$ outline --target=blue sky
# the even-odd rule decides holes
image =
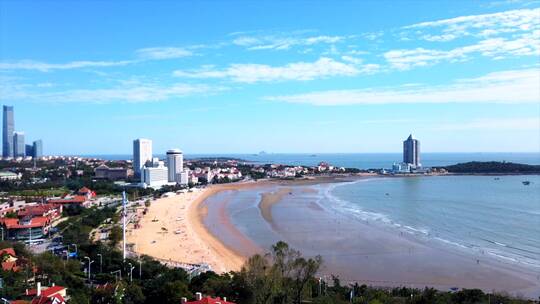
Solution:
[[[402,140],[412,133],[422,141],[423,150],[429,152],[540,152],[540,2],[520,0],[499,1],[268,1],[263,3],[251,1],[53,1],[2,1],[0,5],[0,104],[14,105],[16,130],[25,131],[27,140],[43,139],[46,154],[122,154],[131,152],[131,141],[138,136],[153,139],[156,154],[177,146],[187,153],[250,153],[262,150],[276,152],[400,152]]]

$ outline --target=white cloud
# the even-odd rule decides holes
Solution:
[[[540,56],[540,30],[536,30],[528,33],[518,35],[513,39],[509,39],[500,37],[481,40],[475,44],[459,47],[449,50],[437,50],[421,48],[400,50],[392,50],[384,53],[384,57],[391,66],[395,68],[405,70],[417,66],[424,66],[437,63],[443,61],[452,61],[467,60],[474,54],[499,59],[509,56]]]
[[[65,70],[82,68],[103,67],[120,66],[124,66],[133,63],[134,61],[127,60],[121,61],[75,61],[64,63],[48,63],[36,61],[28,60],[20,60],[22,61],[4,62],[0,62],[0,70],[34,70],[43,72],[47,72],[53,70]]]
[[[63,63],[52,63],[30,60],[6,61],[0,62],[0,70],[31,70],[43,72],[47,72],[55,70],[66,70],[86,68],[111,67],[118,66],[124,66],[142,61],[143,60],[156,60],[177,58],[191,56],[194,54],[190,51],[182,48],[170,47],[154,47],[150,48],[145,48],[134,51],[140,59],[138,60],[103,61],[80,60]]]
[[[301,103],[322,106],[350,105],[359,104],[406,104],[439,103],[506,103],[510,104],[527,103],[540,103],[540,72],[536,69],[527,69],[525,70],[514,70],[491,73],[478,78],[462,79],[450,85],[432,86],[416,86],[412,88],[402,87],[380,88],[353,90],[338,90],[314,92],[304,94],[266,97],[267,100],[294,103]]]
[[[526,117],[524,118],[482,118],[467,122],[453,123],[448,123],[437,126],[437,130],[446,131],[477,130],[503,130],[516,131],[535,130],[540,131],[540,117]]]
[[[371,64],[358,67],[352,64],[343,63],[327,57],[323,57],[314,62],[298,62],[276,67],[262,64],[231,64],[228,68],[220,70],[216,69],[212,66],[207,66],[195,71],[188,71],[176,70],[173,75],[178,77],[199,78],[227,78],[235,82],[249,83],[275,81],[280,81],[293,80],[304,81],[335,76],[354,76],[363,73],[373,73],[379,66]]]
[[[232,43],[239,46],[245,47],[249,50],[287,50],[294,46],[310,46],[318,44],[332,44],[340,42],[347,38],[343,36],[329,36],[325,35],[306,37],[300,37],[292,35],[287,36],[273,35],[264,35],[260,36],[241,36],[234,39]]]
[[[136,52],[138,56],[144,59],[154,60],[169,59],[179,58],[192,56],[193,54],[192,52],[186,49],[177,47],[153,47],[149,48],[145,48],[137,50]]]
[[[513,10],[489,14],[462,16],[454,18],[419,23],[404,27],[405,30],[412,30],[412,34],[417,35],[424,39],[434,41],[447,41],[466,36],[486,36],[497,35],[503,33],[508,33],[524,31],[532,31],[536,29],[540,29],[540,7],[533,9],[525,9]],[[425,30],[441,30],[441,35],[424,34]]]
[[[111,88],[89,89],[79,89],[59,91],[52,91],[42,92],[28,91],[25,86],[4,84],[0,86],[0,95],[2,99],[30,101],[35,102],[66,103],[64,102],[85,103],[98,103],[121,102],[134,103],[163,101],[171,99],[197,95],[207,95],[227,89],[223,87],[212,87],[205,85],[197,85],[178,83],[167,86],[163,86],[154,84],[146,84],[135,83],[128,85],[123,85]]]

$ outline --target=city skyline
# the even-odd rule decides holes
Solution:
[[[151,8],[157,14],[148,15],[151,4],[143,2],[130,3],[126,11],[127,2],[61,3],[2,2],[0,24],[0,103],[16,107],[18,124],[32,139],[42,138],[47,144],[47,155],[129,154],[132,138],[153,138],[155,151],[165,151],[172,146],[181,146],[186,153],[255,153],[261,150],[278,153],[400,153],[404,134],[415,133],[424,143],[423,152],[540,152],[540,67],[537,59],[540,53],[540,3],[533,1],[509,1],[410,3],[397,9],[390,1],[330,4],[322,2],[253,5],[248,2],[210,3],[181,3],[165,2]],[[80,141],[81,135],[92,140]]]
[[[30,156],[36,158],[43,157],[43,142],[40,138],[31,142],[33,144],[26,144],[25,132],[21,131],[15,131],[14,107],[12,106],[3,105],[2,139],[2,158],[22,158]]]

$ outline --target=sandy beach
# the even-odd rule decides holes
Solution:
[[[139,220],[140,227],[135,229],[132,223],[129,227],[127,242],[133,246],[134,253],[153,257],[159,260],[190,264],[197,264],[206,263],[215,271],[220,273],[240,270],[247,257],[239,251],[223,244],[221,240],[211,233],[204,223],[209,207],[201,205],[206,199],[222,191],[254,188],[269,185],[281,185],[285,184],[304,185],[333,182],[343,178],[323,177],[324,178],[289,181],[274,181],[262,180],[255,182],[249,182],[214,185],[188,192],[165,197],[152,201],[147,213]],[[252,251],[263,251],[247,239],[228,222],[228,216],[223,208],[219,217],[220,223],[224,223],[230,233],[241,239],[244,247],[249,247]],[[273,204],[277,203],[286,192],[281,191],[276,194],[271,194],[262,201],[261,208],[262,212],[270,223],[271,221],[271,208]]]
[[[133,245],[133,250],[136,254],[147,255],[163,261],[191,264],[197,264],[206,263],[216,272],[220,273],[240,270],[247,257],[226,246],[207,229],[203,222],[207,214],[207,207],[201,205],[207,198],[225,190],[236,190],[262,186],[270,182],[262,181],[260,182],[252,182],[218,185],[214,185],[201,189],[197,189],[192,192],[182,193],[158,199],[152,202],[147,213],[140,221],[140,227],[136,229],[130,224],[127,242]],[[223,222],[228,218],[224,212],[221,216]]]
[[[220,191],[225,187],[216,186],[158,199],[152,202],[146,215],[142,217],[140,223],[141,227],[137,229],[131,227],[127,242],[134,245],[134,253],[148,255],[160,260],[192,264],[207,263],[215,272],[224,272],[240,269],[244,261],[244,258],[226,247],[208,232],[202,223],[204,212],[199,206],[206,198]]]
[[[412,237],[376,227],[368,223],[354,220],[329,210],[318,202],[317,188],[323,184],[343,180],[330,178],[321,180],[287,181],[268,181],[215,185],[197,191],[159,199],[153,202],[147,214],[141,221],[142,227],[133,231],[127,240],[135,245],[135,252],[163,260],[194,264],[207,263],[215,271],[219,273],[239,270],[249,255],[267,250],[275,241],[284,240],[307,256],[322,255],[324,262],[320,275],[338,274],[343,280],[382,286],[412,286],[420,288],[431,286],[444,290],[454,287],[504,291],[528,296],[535,295],[540,283],[534,273],[483,258],[479,263],[477,257],[447,249],[430,242],[419,241]]]

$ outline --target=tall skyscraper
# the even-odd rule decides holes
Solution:
[[[33,142],[33,151],[32,157],[37,158],[39,158],[43,156],[43,144],[42,140],[37,140]]]
[[[181,150],[177,149],[171,149],[166,152],[167,156],[168,177],[168,181],[171,182],[179,182],[180,180],[180,174],[183,170],[183,155]]]
[[[14,157],[25,157],[26,148],[25,144],[24,133],[22,132],[14,132],[13,139],[13,145],[14,149],[13,153]]]
[[[2,153],[3,157],[13,157],[14,155],[13,137],[14,129],[14,113],[13,106],[7,106],[3,105],[3,141],[2,143],[3,151]]]
[[[403,143],[403,162],[409,164],[413,165],[415,167],[419,167],[421,166],[420,161],[420,142],[416,139],[413,138],[412,133]]]
[[[147,161],[152,161],[152,140],[140,138],[133,141],[133,167],[135,175],[140,176],[141,170]]]

